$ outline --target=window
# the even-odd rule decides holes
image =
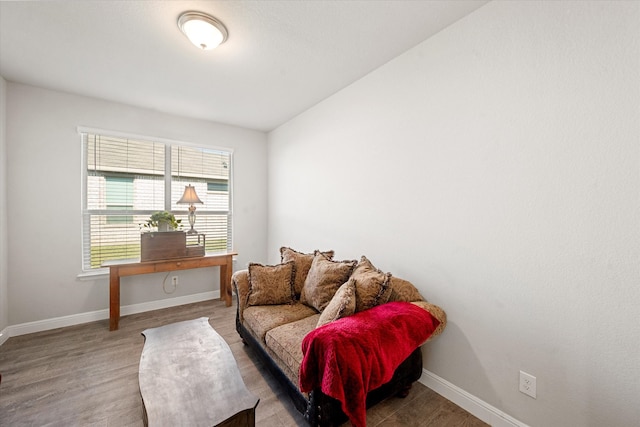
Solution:
[[[182,195],[186,185],[193,185],[203,204],[197,205],[195,229],[206,236],[206,252],[223,252],[232,249],[231,231],[232,225],[230,172],[232,157],[231,150],[196,147],[178,143],[108,135],[95,132],[82,132],[84,182],[83,189],[83,269],[87,271],[99,268],[105,261],[114,260],[136,259],[140,257],[140,235],[142,226],[153,212],[164,210],[171,211],[177,218],[182,220],[182,230],[188,230],[188,206],[176,204]]]
[[[210,192],[224,192],[228,191],[228,181],[222,180],[217,180],[215,181],[211,181],[207,182],[207,190]]]
[[[133,183],[134,179],[126,176],[105,176],[106,190],[106,210],[130,211],[133,210]],[[113,224],[122,223],[133,223],[133,217],[129,215],[125,216],[109,215],[107,218],[107,223]]]

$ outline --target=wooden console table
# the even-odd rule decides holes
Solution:
[[[238,254],[234,252],[228,253],[189,258],[181,258],[162,260],[128,263],[108,262],[102,265],[109,268],[110,272],[110,331],[117,330],[119,326],[120,310],[120,277],[161,272],[175,271],[216,266],[220,266],[220,299],[225,301],[226,306],[230,306],[232,301],[231,280],[233,269],[232,261],[233,257]]]

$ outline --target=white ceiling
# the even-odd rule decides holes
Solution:
[[[178,115],[215,121],[263,131],[271,130],[348,85],[483,5],[487,1],[372,1],[0,1],[0,75],[7,80],[114,101]],[[201,51],[195,48],[177,28],[177,17],[187,9],[206,12],[221,20],[229,30],[229,39],[215,50]]]

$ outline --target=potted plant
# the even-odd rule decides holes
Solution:
[[[171,213],[167,211],[159,211],[154,213],[153,213],[147,221],[143,226],[145,228],[151,229],[155,227],[158,231],[163,232],[172,231],[176,229],[180,226],[181,220],[176,220],[175,216]]]

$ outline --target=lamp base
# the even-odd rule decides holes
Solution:
[[[196,208],[195,208],[192,203],[189,208],[188,220],[191,228],[190,229],[190,230],[186,233],[190,235],[193,234],[197,234],[197,232],[194,228],[194,225],[196,220],[196,216],[195,212]]]

